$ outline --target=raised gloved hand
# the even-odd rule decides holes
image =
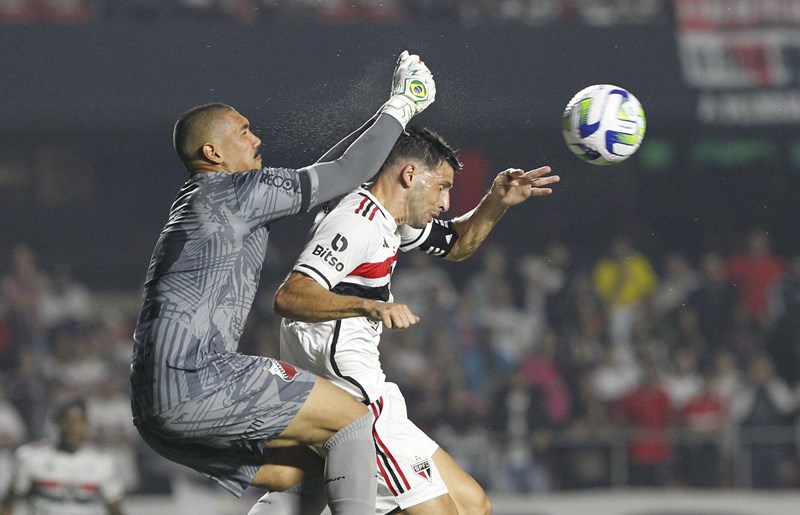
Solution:
[[[408,53],[408,51],[403,51],[400,55],[393,75],[391,96],[388,102],[382,106],[381,111],[392,116],[398,120],[404,128],[413,116],[421,112],[435,101],[436,89],[432,74],[426,65],[420,59],[418,55]]]

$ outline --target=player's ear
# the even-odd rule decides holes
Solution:
[[[200,152],[203,158],[213,163],[218,164],[222,163],[223,159],[214,145],[210,143],[205,143],[201,148]]]
[[[400,173],[400,181],[403,187],[410,188],[413,181],[418,171],[414,164],[410,163],[403,167]]]

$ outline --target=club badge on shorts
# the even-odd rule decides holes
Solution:
[[[412,469],[415,474],[429,482],[432,482],[431,473],[431,467],[427,458],[413,464]]]

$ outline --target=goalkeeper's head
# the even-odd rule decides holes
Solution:
[[[224,171],[231,172],[244,171],[261,167],[260,139],[252,132],[249,121],[228,104],[214,103],[196,107],[182,114],[174,125],[173,140],[174,148],[186,168],[190,172]]]
[[[462,167],[454,149],[447,144],[441,136],[426,128],[409,126],[404,133],[400,136],[380,170],[376,182],[377,190],[385,190],[392,204],[401,203],[392,209],[399,223],[404,223],[412,227],[421,228],[443,212],[448,210],[450,201],[449,192],[453,185],[454,176]]]

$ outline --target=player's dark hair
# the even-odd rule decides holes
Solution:
[[[233,110],[231,106],[220,103],[211,103],[192,108],[181,115],[176,122],[173,131],[173,144],[176,151],[181,160],[185,162],[196,157],[200,148],[195,148],[197,145],[197,137],[204,134],[214,123],[219,112]]]
[[[51,416],[53,422],[57,424],[62,421],[69,410],[76,407],[82,410],[83,414],[87,414],[87,408],[85,400],[80,397],[71,397],[61,402],[54,408]]]
[[[414,126],[408,126],[405,132],[401,134],[383,165],[381,171],[401,157],[406,158],[415,158],[430,168],[437,168],[442,162],[447,162],[456,173],[463,168],[463,164],[459,161],[455,150],[438,134],[426,128]]]

